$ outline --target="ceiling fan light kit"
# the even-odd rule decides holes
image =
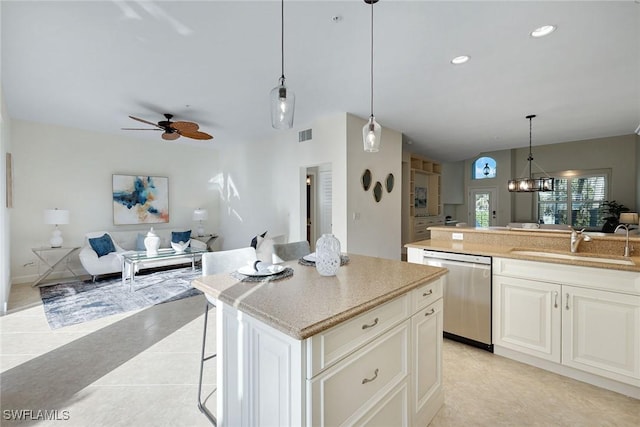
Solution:
[[[369,120],[363,128],[363,143],[365,152],[378,152],[380,147],[382,127],[376,122],[373,110],[373,95],[374,91],[373,66],[373,39],[374,41],[373,32],[373,26],[374,22],[373,17],[373,5],[379,1],[377,0],[363,0],[366,4],[371,5],[371,53],[370,76],[370,109],[371,111]]]
[[[536,165],[547,177],[533,178],[532,173],[532,167],[533,159],[531,145],[531,139],[532,119],[536,117],[536,115],[529,115],[525,117],[529,120],[529,155],[527,159],[529,170],[529,177],[511,179],[508,182],[508,192],[539,192],[554,191],[554,186],[555,180],[547,174],[536,163]]]
[[[278,85],[270,91],[271,107],[271,117],[272,127],[276,129],[289,129],[293,127],[294,112],[295,106],[295,96],[294,92],[287,88],[285,84],[284,65],[284,0],[281,0],[281,74]]]

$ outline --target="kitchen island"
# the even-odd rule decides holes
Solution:
[[[275,281],[250,282],[236,279],[231,273],[207,276],[194,280],[193,286],[216,298],[217,366],[217,417],[219,426],[286,426],[363,425],[426,426],[443,403],[441,363],[442,329],[442,285],[447,269],[350,254],[350,261],[331,277],[320,276],[314,268],[291,261],[282,264],[293,269],[293,276]]]

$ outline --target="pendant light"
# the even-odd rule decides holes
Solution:
[[[529,115],[525,117],[529,120],[529,154],[528,159],[529,174],[528,178],[517,178],[508,181],[508,192],[537,192],[554,191],[554,179],[548,175],[536,164],[541,171],[547,176],[545,177],[534,179],[532,175],[532,166],[533,160],[531,144],[532,136],[532,119],[536,117],[536,115]]]
[[[381,126],[376,122],[373,111],[373,54],[373,5],[379,1],[377,0],[364,0],[365,3],[371,5],[371,57],[370,80],[371,90],[370,94],[371,112],[369,120],[363,128],[363,136],[364,152],[378,152],[380,147],[381,135]]]
[[[293,127],[293,123],[295,102],[295,95],[293,91],[287,88],[285,84],[284,67],[284,0],[281,0],[281,74],[278,85],[270,91],[271,105],[271,117],[272,127],[276,129],[289,129]]]

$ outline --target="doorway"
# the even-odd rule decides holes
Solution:
[[[332,233],[332,171],[330,163],[306,168],[306,238],[310,245],[311,250],[315,252],[315,243],[322,234]]]
[[[470,225],[477,227],[487,227],[496,225],[497,211],[497,189],[495,188],[471,189],[469,195],[469,217]]]

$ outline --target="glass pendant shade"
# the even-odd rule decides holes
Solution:
[[[295,103],[295,94],[292,90],[288,89],[284,83],[284,78],[281,78],[279,85],[273,88],[270,94],[271,102],[271,113],[272,127],[276,129],[289,129],[293,127]]]
[[[363,128],[363,134],[364,152],[378,152],[380,148],[381,132],[381,126],[375,121],[375,117],[372,115],[367,123]]]

